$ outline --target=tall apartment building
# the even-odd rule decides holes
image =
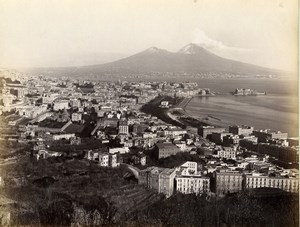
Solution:
[[[145,185],[147,188],[156,190],[158,193],[162,193],[166,195],[166,197],[170,197],[174,192],[174,181],[176,173],[175,169],[162,168],[156,167],[150,167],[148,168],[140,171],[139,178],[139,184]]]
[[[237,171],[232,171],[220,170],[220,172],[215,172],[216,186],[216,194],[219,195],[241,191],[242,190],[243,174]]]
[[[119,134],[126,134],[126,136],[129,132],[129,129],[128,122],[125,120],[121,120],[119,123]]]
[[[175,169],[169,169],[165,168],[161,173],[159,176],[159,193],[162,193],[166,195],[166,197],[170,197],[174,192],[174,181],[176,174],[176,173]]]

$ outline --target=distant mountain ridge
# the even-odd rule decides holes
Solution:
[[[247,77],[266,76],[272,75],[279,76],[285,76],[287,72],[280,70],[273,69],[228,59],[221,57],[198,45],[193,43],[191,43],[178,50],[177,52],[173,52],[155,47],[151,47],[141,52],[119,60],[108,63],[75,67],[65,67],[53,68],[49,67],[45,68],[33,68],[27,71],[35,74],[54,75],[81,77],[91,77],[96,78],[105,75],[116,75],[120,76],[128,74],[137,75],[135,74],[144,75],[163,74],[167,73],[179,75],[183,74],[186,75],[195,75],[199,74],[206,75],[220,75],[224,74],[237,75],[246,75]]]
[[[229,73],[234,74],[257,75],[269,75],[280,74],[280,71],[246,63],[241,62],[220,57],[204,48],[193,43],[190,43],[182,48],[177,52],[173,52],[155,47],[151,47],[143,51],[128,57],[110,63],[78,67],[75,72],[90,73],[101,73],[99,72],[108,73],[139,73],[144,74],[156,72],[165,73],[169,72],[172,73],[189,73],[193,74],[202,73]]]

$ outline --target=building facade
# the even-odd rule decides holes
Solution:
[[[185,194],[189,194],[193,193],[197,194],[208,193],[210,190],[210,180],[208,177],[196,176],[177,176],[176,179],[176,191]]]
[[[223,149],[218,151],[218,156],[221,158],[232,159],[236,159],[236,153],[237,153],[235,149],[231,147],[224,147]]]
[[[129,129],[128,122],[123,120],[124,121],[120,121],[119,124],[119,134],[126,134],[126,136],[129,132]]]
[[[251,135],[254,129],[254,127],[243,125],[241,126],[229,126],[229,132],[235,135],[240,135],[247,136]]]
[[[158,192],[158,193],[162,193],[167,196],[165,197],[170,197],[174,192],[174,181],[176,174],[176,169],[163,168],[157,167],[148,167],[147,169],[143,170],[140,171],[139,176],[139,184],[141,184],[145,186],[150,189],[152,189]]]
[[[156,147],[158,148],[158,157],[159,159],[162,158],[168,157],[172,155],[174,155],[180,151],[180,150],[177,146],[172,143],[167,143],[167,142],[165,143],[156,143]]]
[[[258,188],[265,187],[278,188],[288,192],[297,193],[299,193],[299,179],[294,177],[284,178],[286,177],[273,177],[258,175],[252,174],[254,175],[246,175],[245,178],[245,188],[249,189],[250,188]]]
[[[202,126],[198,129],[198,133],[201,137],[206,138],[207,138],[207,136],[212,134],[213,133],[218,133],[225,132],[225,128],[221,128],[212,126]]]
[[[231,193],[234,193],[242,190],[243,174],[237,171],[221,171],[219,172],[215,172],[216,188],[216,194],[219,195]]]
[[[258,142],[267,142],[268,140],[277,139],[287,139],[288,137],[288,133],[280,132],[281,131],[273,132],[269,130],[254,130],[252,134],[258,138]]]

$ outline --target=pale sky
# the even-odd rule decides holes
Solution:
[[[0,67],[58,66],[85,65],[107,62],[139,52],[153,46],[171,51],[177,51],[189,43],[194,42],[221,56],[259,65],[292,71],[296,71],[297,60],[298,10],[297,0],[146,0],[34,0],[0,0]]]

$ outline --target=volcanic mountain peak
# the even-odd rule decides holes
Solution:
[[[185,54],[197,54],[202,53],[204,52],[209,53],[206,49],[194,43],[190,43],[179,50],[178,53]]]
[[[164,53],[169,52],[167,50],[156,48],[158,47],[151,47],[142,52],[145,53]]]

